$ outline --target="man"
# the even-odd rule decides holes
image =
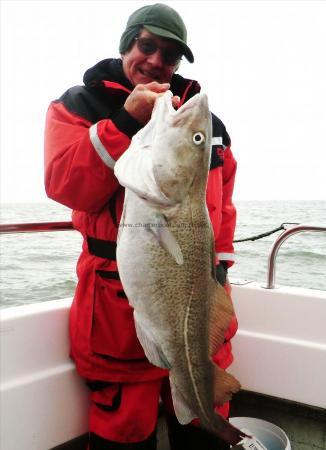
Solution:
[[[85,378],[91,392],[89,450],[106,449],[144,449],[153,450],[157,447],[155,433],[160,395],[167,410],[167,419],[171,448],[180,450],[194,445],[204,449],[222,449],[230,447],[193,424],[180,426],[174,415],[170,396],[167,371],[153,366],[147,360],[135,332],[132,310],[127,301],[118,274],[115,254],[118,226],[122,210],[124,193],[113,172],[115,162],[129,146],[132,136],[149,121],[155,100],[169,88],[173,93],[173,105],[177,107],[201,90],[199,84],[175,74],[183,55],[192,63],[195,59],[187,43],[186,27],[178,13],[166,5],[156,4],[140,8],[131,15],[120,41],[121,59],[109,59],[99,62],[84,74],[84,85],[71,88],[50,105],[47,116],[45,140],[45,186],[49,197],[73,209],[73,224],[84,236],[83,249],[77,265],[78,282],[70,317],[71,355],[81,376]],[[233,238],[235,223],[235,210],[231,200],[236,166],[230,147],[230,139],[221,121],[212,114],[213,128],[212,157],[207,192],[207,203],[215,235],[217,258],[217,277],[227,290],[226,270],[233,262]],[[230,340],[236,331],[237,326],[235,317],[225,337],[225,343],[213,359],[224,370],[232,361]],[[228,405],[224,405],[218,412],[228,417]]]

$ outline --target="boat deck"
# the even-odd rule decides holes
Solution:
[[[273,423],[283,429],[287,435],[291,443],[291,450],[326,450],[326,409],[318,408],[303,405],[298,403],[282,400],[276,398],[244,391],[242,391],[233,399],[231,411],[231,416],[245,416],[259,418]]]
[[[242,416],[259,418],[274,423],[283,429],[288,436],[291,443],[291,450],[326,450],[326,410],[321,408],[316,408],[263,395],[245,391],[241,391],[233,400],[231,410],[231,417]],[[161,414],[158,423],[157,437],[158,443],[157,450],[170,450],[168,439],[167,430],[163,414]],[[82,437],[72,442],[56,447],[51,450],[86,450],[86,437]]]
[[[232,403],[231,416],[235,417],[240,416],[259,418],[274,423],[283,429],[286,433],[291,443],[291,450],[326,450],[326,410],[315,408],[306,407],[296,403],[283,401],[275,398],[243,391],[237,395]],[[170,450],[164,418],[162,416],[159,421],[158,430],[158,450]]]

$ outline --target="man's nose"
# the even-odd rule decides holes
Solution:
[[[156,67],[161,67],[164,65],[164,61],[160,49],[157,49],[157,51],[151,55],[149,55],[147,59],[149,63]]]

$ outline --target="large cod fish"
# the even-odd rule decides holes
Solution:
[[[237,444],[245,435],[213,411],[215,405],[221,405],[240,389],[239,381],[213,364],[211,357],[223,342],[225,333],[230,323],[233,312],[231,300],[215,279],[213,234],[206,205],[206,188],[211,152],[211,117],[206,94],[197,94],[177,110],[173,108],[171,98],[173,94],[169,91],[157,99],[150,122],[134,136],[130,146],[117,162],[114,171],[121,185],[125,186],[125,202],[119,230],[117,249],[118,268],[124,289],[133,308],[137,335],[150,362],[159,367],[168,369],[175,412],[179,422],[183,425],[198,417],[202,426],[231,444]]]

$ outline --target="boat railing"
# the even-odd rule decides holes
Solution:
[[[296,234],[304,232],[326,232],[326,226],[322,226],[306,224],[300,224],[287,229],[282,233],[281,233],[275,241],[271,249],[268,259],[267,284],[265,287],[267,289],[275,289],[276,259],[278,251],[283,243],[290,237]]]
[[[68,231],[74,229],[73,225],[71,221],[64,221],[62,222],[50,222],[28,223],[6,224],[0,224],[0,234],[26,233],[39,232],[64,231]]]
[[[270,252],[268,259],[267,284],[264,288],[269,289],[275,289],[276,259],[279,249],[284,242],[290,237],[296,234],[304,232],[326,232],[326,226],[313,225],[307,224],[299,224],[285,230],[275,241]],[[74,230],[72,222],[67,221],[65,222],[52,222],[30,223],[6,224],[0,224],[0,234],[24,233],[41,232],[64,231]]]

